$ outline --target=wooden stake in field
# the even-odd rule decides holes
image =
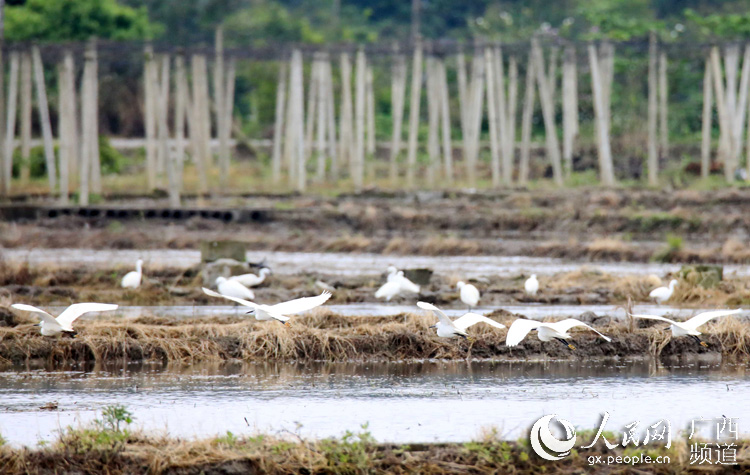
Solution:
[[[604,96],[608,94],[604,85],[603,76],[607,77],[608,73],[603,74],[600,68],[598,55],[594,44],[589,44],[588,48],[594,104],[598,150],[600,173],[600,178],[604,186],[615,186],[615,181],[610,144],[609,131],[609,114]]]
[[[302,53],[298,50],[294,50],[292,54],[292,67],[290,79],[291,90],[290,97],[290,104],[293,112],[291,120],[292,127],[293,165],[295,172],[296,190],[300,192],[305,191],[307,179],[306,172],[304,120],[305,113],[304,108],[303,58]]]
[[[657,68],[658,47],[655,34],[653,31],[650,36],[649,47],[648,96],[648,119],[647,123],[648,133],[648,156],[647,160],[648,176],[648,181],[650,185],[654,186],[658,184],[658,160],[657,139],[658,91]]]
[[[56,159],[54,149],[54,141],[50,119],[42,59],[38,47],[34,46],[32,49],[32,58],[34,70],[37,100],[37,105],[43,138],[43,142],[46,164],[50,193],[55,194],[57,186],[57,174]]]
[[[718,47],[712,47],[710,52],[711,72],[711,76],[714,86],[714,95],[716,98],[717,109],[720,127],[719,160],[723,161],[724,167],[725,179],[730,183],[734,183],[734,170],[732,165],[733,149],[731,134],[731,122],[729,115],[725,94],[723,76],[720,57]]]
[[[316,180],[319,184],[324,182],[327,162],[326,131],[327,122],[326,119],[327,110],[326,97],[326,87],[325,68],[324,64],[325,60],[325,56],[321,53],[317,60],[318,64],[318,80],[316,86],[316,90],[310,92],[310,94],[314,94],[316,99],[316,109],[317,113],[316,122]]]
[[[509,132],[509,116],[508,103],[506,96],[504,59],[501,48],[498,45],[493,52],[493,60],[495,83],[497,90],[497,96],[496,94],[499,151],[501,158],[502,171],[498,171],[499,176],[502,183],[507,186],[511,185],[513,151],[511,138]]]
[[[701,153],[701,176],[706,179],[709,175],[710,169],[711,141],[712,109],[712,84],[710,58],[706,58],[705,62],[703,88],[702,132]]]
[[[436,178],[436,171],[439,167],[440,160],[439,151],[439,109],[437,101],[440,97],[437,93],[436,61],[433,55],[429,53],[426,59],[427,92],[428,124],[428,138],[427,149],[429,162],[426,175],[429,186],[434,186]]]
[[[484,59],[486,67],[487,103],[487,107],[489,127],[492,185],[494,187],[498,187],[500,183],[500,142],[499,138],[500,132],[500,127],[498,123],[498,101],[496,97],[497,87],[495,76],[496,72],[494,64],[494,60],[493,53],[491,48],[484,48]]]
[[[451,138],[450,105],[445,63],[441,58],[438,62],[438,70],[440,115],[442,128],[443,151],[444,177],[447,185],[453,184],[453,154]]]
[[[351,168],[351,174],[355,192],[361,192],[363,185],[365,146],[365,118],[366,70],[367,66],[364,51],[360,49],[357,53],[356,58],[356,66],[355,83],[356,87],[355,100],[355,153]]]
[[[518,67],[516,58],[512,55],[509,60],[507,115],[507,133],[506,144],[507,150],[505,153],[506,160],[505,165],[509,168],[504,168],[503,173],[504,184],[509,187],[512,183],[515,158],[516,126],[517,119],[518,77]]]
[[[341,82],[342,92],[339,133],[340,137],[339,141],[340,145],[339,153],[340,161],[339,165],[343,167],[347,166],[351,167],[351,161],[353,160],[354,150],[353,121],[354,120],[351,84],[351,60],[348,53],[342,53],[341,58]]]
[[[472,70],[471,83],[469,87],[469,107],[467,111],[468,128],[468,147],[469,153],[466,159],[466,175],[470,187],[476,186],[477,174],[477,163],[480,151],[480,137],[486,73],[486,68],[483,51],[481,47],[477,45],[472,64]]]
[[[10,54],[10,61],[9,84],[6,124],[3,158],[2,188],[3,196],[9,196],[11,190],[12,172],[13,156],[17,115],[18,87],[19,66],[20,60],[18,51],[12,51]]]
[[[271,163],[273,183],[278,184],[281,177],[281,154],[283,141],[285,106],[287,91],[287,62],[281,61],[279,65],[279,76],[277,86],[273,143]]]
[[[96,59],[94,53],[91,48],[87,48],[84,55],[84,69],[80,95],[82,103],[81,109],[82,123],[81,158],[79,170],[80,175],[79,196],[79,204],[82,206],[88,206],[89,202],[91,169],[92,165],[94,150],[92,146],[93,142],[93,134],[94,128],[93,123],[96,119],[94,113],[95,109],[94,100],[94,96],[92,93],[93,83],[96,79],[94,75],[95,71],[93,65]]]
[[[174,120],[175,142],[175,154],[174,158],[175,166],[175,175],[178,193],[181,192],[183,184],[183,173],[185,157],[185,129],[187,112],[190,108],[188,104],[188,90],[185,65],[185,59],[182,54],[178,54],[175,59],[175,109]]]
[[[366,72],[366,128],[367,132],[366,139],[366,153],[368,157],[374,157],[376,152],[375,107],[374,84],[374,78],[372,65],[368,62]]]
[[[198,176],[198,191],[200,195],[208,194],[208,175],[211,163],[210,142],[210,126],[208,96],[207,67],[205,55],[195,54],[191,56],[192,90],[193,94],[192,101],[192,120],[190,124],[190,128],[193,156]]]
[[[328,148],[328,154],[331,160],[330,175],[334,180],[338,179],[339,168],[338,167],[338,148],[336,128],[335,104],[332,69],[330,55],[326,54],[324,64],[324,85],[326,116],[326,121]]]
[[[733,150],[736,150],[736,155],[734,161],[737,167],[739,167],[740,159],[742,148],[742,139],[743,131],[748,105],[748,95],[750,83],[750,45],[745,45],[740,82],[738,104],[735,113],[735,119],[733,131],[735,141]]]
[[[74,157],[71,153],[70,148],[70,125],[68,121],[70,104],[68,94],[69,92],[67,66],[66,61],[70,54],[69,50],[64,51],[64,59],[59,64],[57,69],[58,83],[58,123],[59,145],[59,159],[60,189],[59,204],[64,205],[68,205],[70,180],[69,179],[70,163]]]
[[[32,117],[32,88],[31,65],[31,57],[28,51],[24,51],[21,55],[21,115],[20,119],[21,145],[21,157],[20,178],[21,184],[27,184],[30,177],[30,161],[31,139]]]
[[[535,69],[535,62],[532,52],[529,52],[526,71],[524,100],[523,104],[521,128],[521,145],[519,175],[518,180],[520,185],[524,185],[528,184],[530,165],[530,157],[531,131],[535,98],[535,90],[534,83],[536,74]]]
[[[391,106],[391,112],[393,123],[392,137],[390,150],[389,173],[391,184],[395,186],[398,176],[398,158],[400,154],[402,146],[402,134],[406,85],[407,68],[405,55],[399,53],[397,44],[394,48],[395,54],[392,67]]]
[[[660,143],[660,155],[665,159],[669,159],[669,144],[668,113],[668,65],[666,52],[660,50],[659,59],[659,121]]]
[[[549,79],[545,76],[542,50],[535,38],[532,42],[532,55],[535,61],[535,71],[537,75],[537,82],[545,127],[546,144],[547,154],[552,165],[554,182],[559,186],[563,186],[563,180],[560,155],[560,150],[555,121],[554,101],[551,95],[550,84]]]
[[[563,159],[566,176],[570,176],[573,170],[573,156],[575,143],[579,130],[578,118],[576,58],[576,51],[574,46],[568,45],[564,50],[562,87],[563,93],[562,99],[563,119]]]
[[[144,82],[144,118],[146,141],[145,147],[146,159],[147,183],[149,191],[153,191],[156,187],[156,122],[155,97],[156,93],[154,87],[155,60],[152,45],[145,45]]]
[[[423,49],[421,40],[417,37],[415,46],[413,60],[410,104],[407,158],[407,171],[406,176],[407,186],[411,188],[414,184],[417,164],[418,142],[418,134],[420,113],[421,95],[422,73]]]
[[[216,128],[219,141],[218,161],[219,167],[219,178],[220,188],[226,191],[229,179],[230,157],[229,142],[231,131],[231,113],[227,114],[227,99],[225,91],[227,86],[225,76],[224,46],[223,29],[220,25],[215,32],[215,51],[214,74],[214,99],[216,114]],[[230,121],[226,121],[229,117]]]

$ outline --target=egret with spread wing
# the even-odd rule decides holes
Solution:
[[[255,303],[244,299],[221,294],[206,288],[202,288],[204,293],[211,296],[224,298],[235,302],[252,309],[249,313],[254,313],[256,320],[262,321],[273,320],[277,320],[287,325],[290,319],[288,315],[301,313],[317,307],[325,303],[332,295],[330,292],[325,291],[318,296],[301,298],[272,305],[264,305]]]
[[[713,319],[736,314],[741,313],[743,309],[736,309],[734,310],[719,310],[704,312],[698,314],[686,321],[682,322],[677,322],[662,316],[650,315],[645,315],[631,314],[632,317],[636,318],[663,321],[669,323],[673,337],[690,336],[702,346],[706,347],[709,345],[698,337],[702,334],[696,329]]]
[[[550,323],[533,320],[523,319],[518,319],[513,322],[506,337],[506,345],[510,347],[517,346],[532,330],[537,330],[539,340],[545,342],[557,340],[574,350],[575,346],[571,343],[567,342],[572,336],[567,332],[574,327],[581,326],[592,330],[608,342],[612,340],[590,326],[576,319],[566,319],[558,322]]]
[[[41,314],[42,320],[38,325],[43,336],[58,336],[65,333],[75,336],[76,332],[72,327],[72,323],[83,314],[90,312],[98,312],[116,310],[119,306],[114,304],[90,303],[77,303],[69,306],[56,318],[47,312],[36,307],[24,304],[14,304],[10,307],[20,310]]]
[[[429,328],[436,328],[438,337],[451,338],[458,337],[473,341],[468,335],[466,331],[467,328],[477,323],[486,323],[500,329],[505,328],[505,326],[493,320],[481,315],[473,313],[467,313],[457,319],[452,321],[444,312],[434,305],[429,303],[420,301],[416,305],[425,310],[431,311],[438,317],[439,321]]]

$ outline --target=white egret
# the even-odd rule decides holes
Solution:
[[[415,293],[420,293],[420,287],[405,277],[403,271],[399,271],[394,274],[392,279],[389,274],[389,280],[376,291],[375,296],[377,298],[385,298],[388,302],[394,297],[402,293],[410,292]]]
[[[683,322],[677,322],[662,316],[650,315],[645,315],[631,314],[633,318],[648,319],[662,321],[669,323],[673,337],[690,336],[703,347],[708,347],[708,344],[701,340],[699,336],[701,333],[696,329],[713,319],[736,314],[741,313],[743,309],[736,309],[734,310],[720,310],[704,312],[700,313],[689,319]]]
[[[506,338],[506,345],[510,347],[516,346],[532,331],[537,329],[539,341],[547,342],[555,339],[560,341],[571,349],[575,349],[574,345],[565,341],[572,337],[567,332],[574,327],[581,326],[590,329],[609,342],[611,339],[590,326],[576,319],[567,319],[552,323],[543,322],[534,320],[522,319],[517,319],[512,324],[508,331]]]
[[[460,290],[460,300],[464,303],[469,307],[470,312],[472,308],[477,306],[480,298],[480,292],[475,286],[471,284],[467,284],[460,280],[457,284],[458,289]]]
[[[142,268],[143,260],[139,258],[136,262],[136,270],[128,272],[121,280],[121,285],[123,288],[136,289],[140,286],[142,279]]]
[[[524,283],[524,288],[527,295],[536,295],[538,291],[539,287],[539,282],[537,278],[536,274],[532,274]]]
[[[387,282],[394,280],[397,276],[398,271],[396,267],[390,265],[387,269]]]
[[[41,327],[40,331],[43,336],[58,336],[65,333],[75,336],[76,334],[72,327],[72,323],[83,314],[90,312],[98,312],[116,310],[119,306],[114,304],[90,303],[77,303],[69,306],[56,318],[47,312],[36,307],[24,304],[14,304],[10,307],[20,310],[37,313],[41,315],[42,321],[37,325]]]
[[[678,284],[678,281],[674,279],[670,281],[669,287],[659,287],[655,289],[650,292],[649,297],[654,299],[660,304],[665,302],[670,299],[674,291],[674,287]]]
[[[272,271],[268,268],[264,267],[265,268],[261,268],[257,275],[252,273],[243,274],[241,275],[232,276],[228,279],[231,281],[236,281],[247,287],[253,287],[261,284],[265,279]]]
[[[325,291],[318,296],[301,298],[272,305],[262,305],[239,298],[221,294],[202,287],[204,293],[211,296],[225,298],[252,309],[249,313],[254,313],[255,319],[260,321],[277,320],[287,325],[290,319],[287,315],[295,314],[307,311],[317,307],[326,302],[333,295],[329,292]]]
[[[219,293],[225,296],[246,299],[254,299],[254,295],[253,291],[249,289],[239,282],[238,281],[230,280],[220,276],[216,279],[216,283]]]
[[[417,306],[425,310],[431,311],[438,317],[439,321],[429,328],[436,328],[438,337],[451,338],[460,337],[472,341],[474,340],[465,332],[467,328],[477,323],[486,323],[500,329],[505,328],[505,326],[493,320],[481,315],[473,313],[467,313],[457,319],[452,321],[444,312],[434,305],[426,302],[418,301]]]

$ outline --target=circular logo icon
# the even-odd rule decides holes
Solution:
[[[552,419],[557,417],[556,414],[544,416],[534,423],[530,432],[530,442],[535,453],[544,459],[552,461],[560,460],[569,454],[575,443],[576,439],[575,429],[569,421],[562,419],[557,419],[558,423],[565,429],[566,435],[566,440],[559,440],[551,433],[549,425]]]

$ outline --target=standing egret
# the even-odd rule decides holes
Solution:
[[[480,298],[480,292],[475,286],[471,284],[467,284],[462,281],[457,282],[457,286],[460,291],[460,300],[468,306],[470,313],[472,308],[477,306]]]
[[[539,282],[537,278],[536,274],[532,274],[524,283],[524,288],[527,295],[536,295],[538,291],[539,287]]]
[[[143,260],[139,258],[136,263],[136,270],[128,272],[121,280],[121,287],[131,289],[136,289],[140,286],[142,279],[142,268]]]
[[[259,321],[277,320],[288,326],[290,318],[287,315],[300,313],[318,307],[327,301],[333,295],[329,292],[325,291],[318,296],[301,298],[272,305],[260,305],[243,299],[217,293],[206,288],[202,288],[203,292],[210,296],[225,298],[252,309],[249,313],[254,313],[255,319]]]
[[[469,337],[465,330],[469,327],[477,323],[486,323],[500,329],[505,328],[505,326],[493,320],[481,315],[473,313],[467,313],[457,319],[452,321],[444,312],[434,305],[426,302],[418,301],[417,306],[425,310],[431,311],[438,317],[439,321],[429,328],[436,328],[438,337],[449,338],[461,337],[473,342],[473,338]]]
[[[415,293],[420,293],[420,287],[405,277],[403,271],[397,271],[392,277],[389,275],[388,281],[377,290],[375,294],[375,298],[385,298],[388,302],[394,297],[402,293],[410,292]]]
[[[40,331],[43,336],[58,336],[65,333],[75,336],[76,332],[72,327],[72,323],[83,314],[90,312],[98,312],[116,310],[119,306],[114,304],[90,303],[79,303],[70,305],[56,318],[47,312],[43,310],[33,306],[22,304],[14,304],[10,307],[20,310],[37,313],[41,315],[42,321],[37,325],[41,327]]]
[[[697,329],[709,321],[716,318],[737,314],[743,311],[742,309],[737,309],[733,310],[720,310],[704,312],[698,314],[686,321],[682,322],[677,322],[662,316],[650,315],[644,315],[630,314],[635,318],[657,320],[670,323],[670,327],[673,337],[689,336],[702,346],[708,347],[708,344],[701,340],[699,336],[701,333]]]
[[[678,283],[678,281],[674,279],[670,281],[669,287],[659,287],[655,289],[650,292],[649,297],[650,297],[656,300],[658,304],[663,303],[670,299],[674,292],[674,288]]]
[[[216,279],[216,283],[219,293],[225,296],[246,299],[254,299],[254,292],[237,281],[227,279],[221,276]]]
[[[537,329],[539,341],[547,342],[556,339],[564,344],[574,351],[574,345],[565,341],[572,337],[567,332],[574,327],[581,326],[592,330],[608,342],[612,340],[590,326],[576,319],[566,319],[558,322],[548,323],[534,320],[522,319],[517,319],[512,324],[506,337],[506,345],[510,347],[516,346],[533,330]]]
[[[228,279],[231,281],[236,281],[247,287],[253,287],[261,284],[265,279],[271,272],[270,268],[263,267],[258,273],[258,275],[251,273],[233,276]]]

